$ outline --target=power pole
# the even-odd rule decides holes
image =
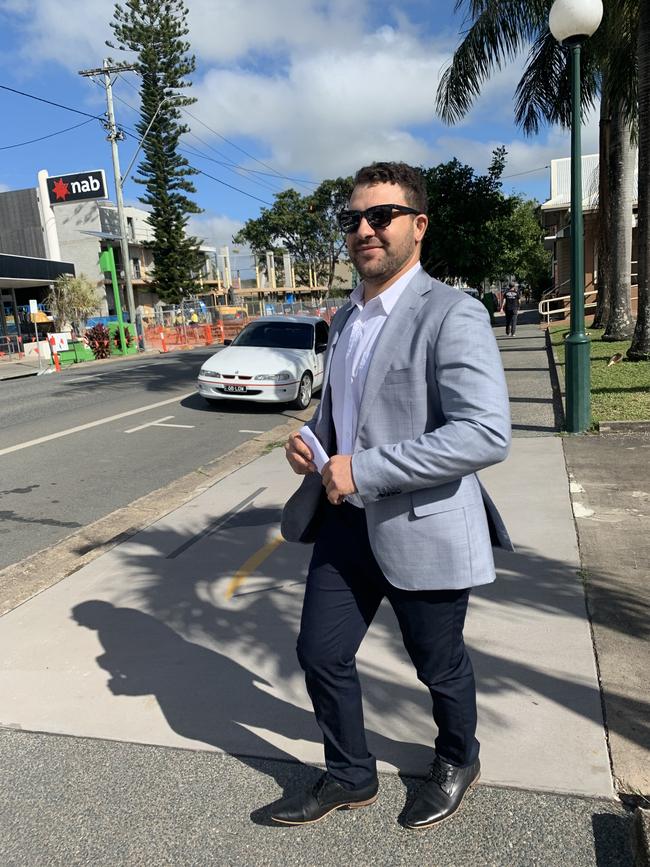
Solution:
[[[128,242],[126,218],[124,213],[123,192],[122,188],[123,184],[119,163],[118,142],[124,139],[124,133],[116,127],[113,104],[111,73],[136,70],[136,66],[111,66],[105,58],[102,68],[80,71],[79,74],[85,77],[103,76],[107,100],[107,121],[106,126],[108,133],[107,139],[111,142],[112,156],[120,237],[120,244],[130,322],[136,327],[136,311],[133,290]]]

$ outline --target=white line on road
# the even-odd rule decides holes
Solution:
[[[192,425],[174,424],[164,423],[175,417],[171,415],[154,421],[152,421],[125,431],[123,432],[127,434],[139,431],[152,426],[175,428],[193,429],[196,426]]]
[[[265,431],[257,430],[253,430],[243,429],[238,431],[240,432],[238,433],[243,433],[258,434],[265,433]]]
[[[156,425],[174,417],[173,415],[169,415],[157,420],[149,422],[127,430],[123,432],[127,434],[139,431],[146,428],[150,426]]]
[[[41,437],[0,450],[0,456],[11,453],[50,441],[112,422],[133,415],[151,410],[163,406],[178,402],[195,395],[197,391],[193,390],[192,392],[179,395],[175,397],[136,409],[121,413],[81,425],[62,431]]]

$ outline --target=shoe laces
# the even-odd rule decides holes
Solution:
[[[431,764],[429,775],[429,779],[435,782],[443,789],[445,785],[448,782],[454,771],[453,767],[449,765],[444,765],[441,761],[437,760]]]

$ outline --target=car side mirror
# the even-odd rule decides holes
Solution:
[[[231,345],[232,343],[232,339],[224,339],[223,344],[225,346]]]
[[[316,353],[319,354],[325,352],[327,348],[327,343],[316,344]]]

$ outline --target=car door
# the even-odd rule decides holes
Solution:
[[[319,389],[322,385],[324,372],[324,364],[328,339],[329,329],[328,325],[323,321],[318,321],[315,327],[315,357],[314,380],[314,387]]]

